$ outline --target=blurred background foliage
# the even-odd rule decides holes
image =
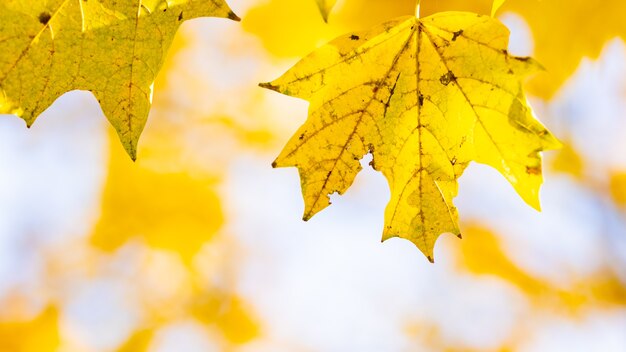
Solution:
[[[444,236],[437,244],[438,264],[430,265],[408,241],[379,242],[382,211],[388,197],[386,185],[376,173],[367,171],[345,197],[334,199],[334,206],[306,225],[299,223],[301,209],[296,172],[270,169],[271,160],[306,115],[306,104],[258,89],[255,84],[272,79],[314,48],[342,33],[362,29],[398,16],[415,14],[415,0],[339,0],[325,24],[314,0],[230,0],[231,5],[243,19],[241,25],[203,18],[185,25],[178,35],[155,88],[154,106],[140,145],[138,162],[132,163],[101,118],[95,99],[84,93],[69,93],[59,100],[30,132],[8,117],[0,127],[0,259],[0,351],[440,351],[587,350],[622,351],[626,348],[626,128],[626,26],[626,3],[620,0],[600,2],[508,0],[497,14],[512,30],[512,52],[536,57],[547,69],[527,83],[535,111],[566,145],[562,150],[547,154],[542,215],[526,208],[504,181],[488,169],[473,165],[462,179],[458,203],[463,224],[463,241]],[[422,0],[421,16],[444,10],[467,10],[489,15],[491,0]]]

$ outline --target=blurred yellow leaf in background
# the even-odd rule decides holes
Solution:
[[[413,14],[415,10],[415,0],[398,0],[394,1],[380,0],[345,0],[340,8],[333,9],[332,18],[329,24],[324,23],[313,0],[270,0],[251,9],[242,21],[243,28],[260,38],[266,49],[272,54],[279,57],[302,57],[316,47],[321,45],[335,37],[348,31],[364,29],[398,16]]]
[[[626,38],[626,27],[624,23],[624,13],[626,13],[626,2],[621,0],[594,1],[580,0],[557,1],[553,0],[512,0],[502,1],[482,0],[436,0],[434,1],[422,1],[422,14],[429,14],[440,11],[470,11],[482,14],[489,14],[494,6],[499,5],[498,13],[512,12],[521,15],[528,24],[533,36],[534,44],[534,57],[545,67],[546,72],[539,74],[529,82],[529,92],[544,98],[551,98],[577,68],[583,57],[597,58],[606,42],[617,37]]]
[[[9,322],[0,321],[0,351],[15,352],[38,352],[55,351],[59,345],[60,341],[58,323],[58,310],[51,306],[46,308],[38,315],[31,320],[13,320]]]
[[[622,206],[626,206],[626,170],[619,172],[613,172],[610,176],[610,193],[613,199],[618,205]]]
[[[573,144],[565,141],[562,149],[556,151],[555,155],[551,162],[551,166],[554,171],[570,174],[571,175],[578,179],[582,179],[585,167],[584,160],[574,148]]]
[[[154,330],[150,329],[143,329],[137,331],[133,333],[129,339],[121,346],[117,350],[117,352],[143,352],[149,350],[150,344],[154,335]]]
[[[606,271],[600,271],[590,280],[582,280],[573,284],[569,287],[560,287],[554,283],[544,279],[536,277],[522,269],[512,261],[502,245],[499,237],[489,230],[477,225],[471,225],[464,227],[464,235],[468,240],[462,241],[459,247],[459,259],[460,268],[479,275],[493,275],[515,285],[537,304],[543,310],[549,309],[570,314],[575,314],[586,307],[596,305],[626,305],[626,289],[614,272]]]
[[[503,5],[506,0],[494,0],[493,3],[491,12],[491,16],[494,17],[499,8]]]
[[[259,326],[246,309],[244,304],[241,299],[235,296],[217,297],[213,299],[209,296],[199,296],[204,298],[202,303],[194,305],[191,312],[198,320],[206,324],[216,323],[218,327],[228,341],[237,344],[248,342],[259,335]]]
[[[205,242],[209,241],[223,223],[223,216],[219,199],[214,189],[215,180],[197,179],[186,173],[161,173],[132,162],[117,148],[111,148],[108,178],[104,190],[101,216],[95,231],[91,238],[91,242],[98,247],[110,251],[114,251],[134,237],[140,238],[150,247],[178,252],[185,261],[189,262]]]

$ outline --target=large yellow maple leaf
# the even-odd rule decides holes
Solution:
[[[80,89],[91,91],[100,103],[104,113],[115,128],[125,148],[132,158],[136,158],[136,145],[147,120],[152,98],[152,85],[162,65],[170,44],[178,28],[184,20],[205,16],[238,19],[223,0],[204,1],[200,0],[57,0],[42,1],[22,0],[3,0],[0,4],[0,113],[19,115],[30,126],[41,113],[61,95],[68,91]]]
[[[492,18],[471,13],[447,12],[420,19],[411,16],[397,19],[364,32],[348,34],[315,51],[275,81],[261,86],[310,101],[309,118],[287,145],[274,163],[276,167],[295,166],[299,169],[305,203],[304,219],[307,220],[330,204],[329,194],[346,192],[361,169],[360,159],[370,151],[373,155],[372,166],[384,174],[390,186],[391,198],[386,210],[383,238],[402,237],[411,240],[432,262],[434,242],[441,233],[452,233],[460,236],[453,199],[457,193],[457,180],[471,160],[493,166],[503,174],[527,203],[539,209],[538,193],[542,180],[540,151],[558,147],[559,143],[533,116],[522,90],[521,79],[540,67],[532,58],[510,56],[507,51],[509,33],[506,27]]]

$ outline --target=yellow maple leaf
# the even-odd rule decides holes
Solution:
[[[424,18],[402,17],[364,32],[345,35],[312,53],[275,81],[260,86],[310,101],[309,118],[289,142],[274,163],[275,167],[295,166],[299,169],[305,203],[304,219],[307,220],[330,204],[329,194],[346,192],[361,169],[359,160],[370,151],[373,155],[372,166],[384,174],[391,188],[391,200],[386,209],[383,239],[401,237],[411,240],[432,262],[434,242],[441,233],[460,234],[457,222],[458,214],[452,202],[457,193],[457,180],[471,160],[493,166],[505,176],[524,200],[539,209],[538,191],[542,180],[540,151],[558,147],[559,143],[533,116],[522,90],[521,79],[540,67],[532,58],[510,56],[507,51],[509,33],[507,28],[492,18],[471,13],[447,12]]]
[[[9,0],[0,2],[0,113],[19,115],[30,126],[44,110],[65,92],[78,89],[91,91],[100,103],[104,113],[115,128],[127,152],[135,160],[137,142],[146,122],[152,99],[152,85],[162,65],[169,46],[177,29],[184,20],[203,16],[224,17],[238,19],[223,0],[206,1],[196,0],[178,0],[174,1],[154,0],[135,1],[127,0],[94,0],[90,1],[70,0],[33,1],[27,0]]]

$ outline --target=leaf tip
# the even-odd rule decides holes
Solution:
[[[31,116],[23,116],[19,114],[13,113],[18,116],[24,121],[27,128],[30,129],[34,123],[36,119]],[[1,111],[0,113],[2,113]]]
[[[278,165],[277,161],[273,161],[271,165],[273,169],[274,168],[277,168],[278,166]]]
[[[131,145],[129,146],[125,146],[125,149],[127,153],[133,162],[136,162],[137,158],[137,150],[136,145]]]
[[[559,150],[564,148],[565,146],[559,139],[554,136],[551,135],[551,136],[550,140],[544,151],[551,150]]]
[[[541,207],[539,195],[539,189],[537,189],[537,191],[530,194],[519,194],[523,197],[522,198],[526,203],[528,205],[532,208],[538,212],[542,212],[542,207]]]
[[[241,21],[241,18],[238,16],[232,11],[230,11],[227,16],[227,18],[234,21],[239,22]]]
[[[530,204],[532,208],[536,210],[538,212],[542,212],[542,207],[538,199],[537,201]]]
[[[428,261],[432,264],[433,264],[435,263],[434,258],[433,256],[427,256]]]
[[[319,207],[315,207],[316,203],[312,206],[309,204],[305,203],[305,207],[303,217],[302,216],[303,221],[307,222],[311,219],[318,213],[322,210],[332,204],[331,203],[330,200],[326,205]]]
[[[329,17],[330,13],[326,11],[323,11],[322,14],[323,21],[327,24],[328,24]]]
[[[527,67],[526,71],[526,75],[527,74],[539,72],[544,72],[548,70],[537,60],[532,57],[528,56],[510,56],[518,62]],[[507,53],[508,55],[508,50]]]
[[[491,17],[495,17],[496,14],[500,7],[503,5],[506,0],[494,0],[492,7],[491,13]]]
[[[269,82],[265,83],[259,83],[259,87],[272,90],[278,92],[279,92],[278,88],[280,87],[276,86],[275,86],[270,83],[272,82]]]

